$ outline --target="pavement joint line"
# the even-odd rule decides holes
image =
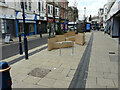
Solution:
[[[14,60],[19,58],[20,59],[24,59],[24,54],[25,56],[24,52],[23,55],[18,54],[9,58],[8,58],[4,60],[1,61],[5,61],[9,63],[13,61],[14,61]],[[28,52],[29,56],[34,55],[34,52],[39,52],[39,49],[41,52],[40,48],[41,49],[48,46],[47,45],[47,44],[43,44],[45,45],[41,45],[40,47],[37,47],[31,50],[29,50],[29,54]],[[45,49],[43,49],[43,50],[44,50]],[[17,57],[17,58],[16,59],[16,57]],[[18,61],[19,61],[19,60],[18,59]],[[10,65],[11,65],[11,64],[10,63]]]

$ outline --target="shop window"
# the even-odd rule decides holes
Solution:
[[[2,33],[7,33],[7,29],[6,20],[1,20],[1,29]]]
[[[35,24],[32,24],[32,23],[28,25],[29,31],[30,32],[35,32]]]
[[[21,23],[18,24],[19,30],[18,28],[19,33],[22,33],[20,34],[24,33],[23,26],[23,24]]]

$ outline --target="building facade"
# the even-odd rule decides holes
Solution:
[[[107,4],[105,4],[103,8],[104,9],[103,18],[103,26],[106,30],[107,26]]]
[[[59,3],[59,12],[60,10],[59,16],[61,19],[61,28],[63,31],[67,31],[68,29],[68,3],[70,3],[66,0],[61,0]]]
[[[69,7],[68,10],[69,10],[68,15],[69,22],[68,27],[71,28],[71,27],[74,28],[74,26],[77,27],[76,24],[77,26],[78,18],[78,11],[77,7]]]
[[[6,34],[11,34],[12,37],[16,36],[15,20],[15,15],[14,4],[9,2],[5,2],[5,0],[1,0],[0,3],[0,15],[1,29],[0,28],[1,31],[0,32],[2,33],[2,37],[4,38]]]
[[[109,33],[111,37],[119,37],[119,32],[120,34],[119,30],[120,32],[120,0],[111,0],[107,2],[107,10],[108,8],[107,15],[107,29],[108,35]]]
[[[51,32],[53,32],[58,29],[59,18],[61,19],[60,21],[61,25],[61,29],[63,30],[67,30],[68,28],[68,1],[66,0],[62,1],[58,0],[34,0],[36,1],[30,0],[24,0],[25,18],[25,24],[26,28],[25,28],[27,36],[28,35],[34,35],[39,34],[41,29],[42,29],[42,33],[48,33],[51,29]],[[7,34],[11,34],[12,37],[18,37],[20,33],[23,37],[24,34],[23,25],[23,19],[22,4],[21,0],[17,0],[16,2],[10,2],[7,0],[0,0],[0,12],[1,30],[3,37]]]
[[[102,27],[103,27],[103,21],[104,13],[104,9],[102,8],[100,8],[98,12],[98,16],[99,20],[98,22],[99,24],[99,28]]]

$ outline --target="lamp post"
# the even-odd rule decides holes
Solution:
[[[53,13],[54,21],[54,25],[53,36],[55,32],[55,1],[53,0]]]
[[[86,31],[86,7],[84,7],[84,31]]]
[[[38,3],[39,7],[39,28],[40,34],[40,38],[42,38],[42,32],[40,19],[40,0],[39,1]]]
[[[24,32],[24,47],[25,55],[25,59],[28,59],[28,51],[27,40],[26,36],[25,23],[25,19],[24,8],[24,4],[23,0],[22,0],[22,4],[23,16],[23,20]]]

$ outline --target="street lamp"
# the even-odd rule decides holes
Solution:
[[[53,9],[54,21],[54,29],[53,34],[54,36],[55,28],[55,1],[53,0]]]
[[[22,6],[23,16],[23,20],[24,32],[24,47],[25,55],[25,59],[28,59],[28,50],[27,41],[25,28],[25,19],[24,8],[24,4],[23,0],[22,1]]]
[[[84,7],[84,31],[86,31],[86,7]]]

